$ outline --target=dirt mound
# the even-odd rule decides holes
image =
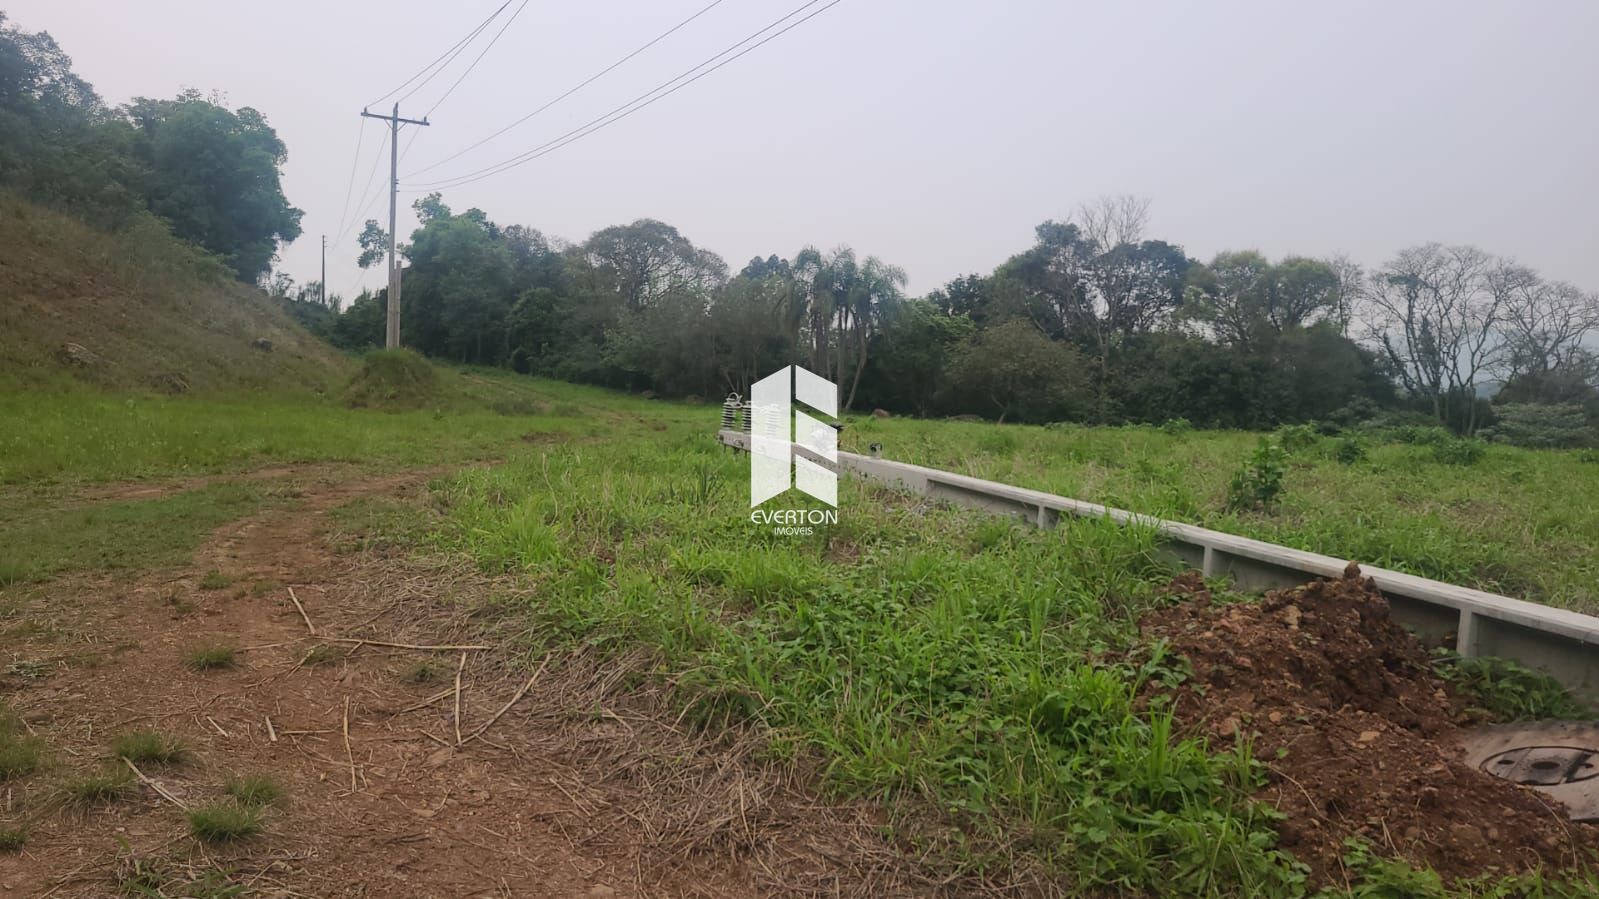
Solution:
[[[361,369],[354,375],[344,394],[345,403],[351,407],[404,410],[420,408],[440,396],[440,381],[435,369],[424,357],[405,349],[369,351],[363,358]]]
[[[1535,791],[1480,772],[1461,759],[1459,704],[1430,668],[1422,645],[1393,619],[1382,593],[1352,565],[1344,578],[1271,593],[1260,603],[1216,605],[1196,574],[1185,575],[1171,586],[1185,601],[1146,617],[1141,626],[1149,638],[1164,638],[1193,665],[1194,676],[1179,692],[1177,713],[1186,727],[1210,734],[1222,748],[1245,735],[1270,779],[1259,797],[1288,816],[1279,827],[1284,847],[1309,864],[1320,883],[1343,883],[1342,857],[1352,836],[1370,843],[1377,852],[1433,867],[1446,878],[1575,866],[1599,849],[1599,828],[1570,823],[1561,807]]]

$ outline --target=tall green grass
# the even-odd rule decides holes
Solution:
[[[1590,549],[1599,542],[1599,476],[1577,451],[1532,450],[1488,444],[1477,462],[1466,466],[1439,460],[1430,444],[1387,441],[1378,433],[1363,440],[1364,458],[1341,460],[1338,440],[1311,436],[1290,453],[1282,492],[1271,511],[1228,509],[1229,479],[1250,458],[1259,434],[1138,427],[1017,426],[941,421],[862,419],[844,429],[844,448],[864,452],[869,443],[883,443],[883,456],[1206,526],[1343,558],[1591,613],[1599,611],[1599,558]]]
[[[1020,834],[1031,853],[1078,888],[1175,891],[1187,895],[1292,893],[1303,880],[1300,868],[1276,848],[1270,812],[1247,799],[1260,774],[1246,753],[1211,754],[1200,740],[1175,734],[1169,710],[1150,683],[1170,670],[1137,645],[1136,617],[1158,600],[1153,588],[1171,574],[1156,558],[1151,534],[1090,521],[1047,532],[885,497],[845,483],[839,523],[805,536],[781,536],[748,520],[746,457],[721,452],[702,431],[683,429],[662,438],[562,447],[499,468],[462,473],[439,489],[449,514],[439,539],[495,570],[518,572],[538,582],[537,599],[524,610],[546,638],[623,651],[642,644],[655,650],[693,719],[709,726],[732,720],[760,726],[778,755],[819,759],[835,790],[888,801],[895,808],[934,808],[950,826],[937,850],[955,866],[991,867]]]
[[[714,411],[645,401],[605,391],[490,372],[450,370],[442,374],[436,406],[395,412],[346,408],[335,399],[285,393],[171,397],[108,394],[86,389],[0,392],[0,485],[115,480],[150,476],[242,470],[267,464],[334,461],[391,465],[422,465],[507,454],[522,440],[545,436],[584,438],[630,426],[642,430],[647,417],[670,419],[696,415],[714,422]]]

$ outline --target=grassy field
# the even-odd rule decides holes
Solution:
[[[1153,427],[1104,428],[1000,426],[978,423],[862,419],[844,431],[844,448],[864,452],[871,442],[882,442],[887,457],[1197,524],[1317,552],[1591,613],[1599,608],[1599,486],[1599,466],[1590,454],[1489,445],[1480,460],[1466,465],[1442,460],[1425,432],[1417,444],[1392,440],[1407,433],[1363,437],[1365,458],[1346,464],[1334,458],[1343,437],[1312,437],[1309,445],[1291,448],[1282,497],[1273,511],[1229,511],[1228,482],[1249,458],[1261,435],[1239,432],[1164,431]]]
[[[844,482],[839,522],[800,536],[779,535],[748,520],[746,459],[708,442],[705,422],[677,423],[649,440],[549,446],[501,466],[464,473],[434,487],[443,518],[424,541],[433,548],[470,554],[485,568],[528,578],[538,599],[519,610],[536,624],[529,637],[536,645],[580,645],[623,654],[647,646],[657,658],[656,675],[676,685],[688,718],[713,729],[728,721],[752,722],[768,735],[773,753],[818,764],[832,789],[885,802],[902,836],[956,871],[1002,871],[1022,859],[1086,894],[1296,896],[1306,893],[1305,871],[1275,846],[1274,813],[1248,798],[1263,774],[1246,749],[1221,753],[1174,729],[1168,701],[1185,663],[1140,640],[1134,622],[1163,600],[1158,590],[1174,573],[1157,560],[1150,533],[1079,520],[1047,533]],[[1585,895],[1591,883],[1567,889],[1540,880],[1463,883],[1446,892],[1431,876],[1352,847],[1350,896]]]
[[[370,470],[447,465],[504,458],[546,440],[653,434],[671,422],[713,417],[713,410],[662,404],[557,382],[537,382],[493,372],[442,371],[440,387],[420,407],[394,411],[350,408],[338,398],[289,393],[167,397],[144,394],[111,394],[70,384],[51,390],[0,392],[0,584],[34,581],[73,571],[140,570],[177,562],[217,526],[247,515],[274,498],[273,488],[228,477],[266,466],[312,463],[346,463]],[[96,502],[80,499],[77,492],[96,483],[198,477],[215,477],[148,496]]]
[[[557,433],[586,437],[644,426],[640,411],[670,420],[674,407],[561,383],[509,378],[501,373],[443,372],[451,383],[431,402],[400,410],[352,409],[335,397],[321,398],[307,395],[227,393],[203,397],[165,397],[145,394],[118,395],[83,389],[0,393],[0,484],[27,487],[239,471],[269,464],[327,462],[414,466],[494,457],[519,440],[535,441],[542,434]]]
[[[0,396],[0,559],[0,582],[160,564],[185,554],[212,528],[277,499],[268,491],[224,476],[269,463],[335,461],[382,468],[491,460],[436,481],[432,518],[370,500],[342,514],[355,540],[454,553],[535,585],[536,602],[501,610],[527,619],[530,650],[581,644],[603,653],[649,652],[654,676],[674,684],[688,720],[712,729],[732,720],[759,728],[775,756],[817,768],[829,790],[884,802],[899,836],[954,872],[1035,868],[1083,893],[1303,896],[1306,870],[1276,846],[1275,813],[1250,798],[1264,771],[1245,749],[1221,753],[1175,728],[1168,701],[1185,663],[1140,640],[1135,623],[1174,573],[1156,558],[1152,534],[1082,520],[1048,533],[844,482],[839,523],[782,537],[748,519],[746,458],[714,444],[715,406],[685,406],[482,372],[444,372],[448,387],[422,408],[390,413],[307,396],[121,397],[78,391]],[[1295,451],[1276,512],[1224,512],[1227,481],[1255,444],[1256,434],[1166,433],[1153,429],[1044,429],[870,419],[845,430],[847,446],[882,440],[888,456],[1125,506],[1498,589],[1520,585],[1567,605],[1591,601],[1593,577],[1576,552],[1594,517],[1576,455],[1491,449],[1475,466],[1443,465],[1425,445],[1373,444],[1367,459],[1345,466],[1321,442]],[[1461,884],[1448,894],[1428,875],[1351,847],[1355,882],[1337,896],[1587,895],[1538,880]],[[91,482],[219,472],[217,481],[150,499],[81,505],[72,496]]]

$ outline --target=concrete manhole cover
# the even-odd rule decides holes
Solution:
[[[1582,722],[1542,722],[1529,724],[1501,725],[1472,732],[1464,739],[1467,761],[1489,774],[1534,788],[1564,803],[1575,821],[1599,821],[1599,725]]]
[[[1599,775],[1599,764],[1593,760],[1599,749],[1557,746],[1531,746],[1512,749],[1489,758],[1482,765],[1482,769],[1493,775],[1525,785],[1548,786],[1578,782]]]

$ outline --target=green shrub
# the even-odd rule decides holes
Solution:
[[[1298,453],[1315,445],[1320,437],[1312,426],[1305,424],[1284,426],[1278,429],[1275,436],[1278,444],[1289,453]]]
[[[1574,404],[1537,404],[1527,403],[1496,406],[1497,421],[1492,431],[1484,431],[1484,436],[1494,441],[1522,447],[1541,449],[1556,449],[1592,447],[1599,443],[1599,435],[1591,425],[1584,407]]]
[[[1436,446],[1456,439],[1452,433],[1445,428],[1435,425],[1420,426],[1416,425],[1401,425],[1387,430],[1387,436],[1390,441],[1412,445]]]
[[[1234,511],[1259,508],[1269,511],[1274,505],[1283,491],[1286,472],[1286,454],[1280,444],[1262,437],[1249,460],[1234,476],[1229,488],[1228,507]]]
[[[1562,685],[1543,673],[1529,669],[1509,660],[1492,657],[1464,657],[1450,650],[1437,650],[1433,662],[1434,670],[1443,678],[1451,682],[1477,706],[1485,710],[1496,719],[1506,721],[1540,719],[1590,720],[1596,717],[1594,711],[1571,695]]]
[[[352,407],[400,410],[421,408],[437,398],[440,390],[437,372],[426,359],[407,349],[373,351],[363,357],[361,368],[351,380],[344,394],[345,403]]]
[[[18,826],[16,827],[0,827],[0,853],[19,853],[26,843],[28,836],[28,830],[26,826]]]
[[[1599,464],[1599,449],[1587,449],[1578,454],[1578,461],[1587,464]]]
[[[1432,444],[1433,460],[1443,464],[1466,466],[1474,465],[1481,460],[1486,451],[1486,445],[1480,440],[1465,438],[1453,438]]]
[[[1344,465],[1352,465],[1367,458],[1368,452],[1365,442],[1357,437],[1345,437],[1338,440],[1334,445],[1332,455],[1335,460]]]
[[[1169,419],[1160,426],[1160,429],[1163,433],[1174,436],[1178,436],[1189,433],[1193,430],[1193,425],[1186,417],[1180,417],[1179,418]]]
[[[1345,406],[1331,413],[1328,417],[1330,421],[1347,428],[1362,426],[1381,415],[1382,409],[1376,402],[1366,397],[1357,397]]]

